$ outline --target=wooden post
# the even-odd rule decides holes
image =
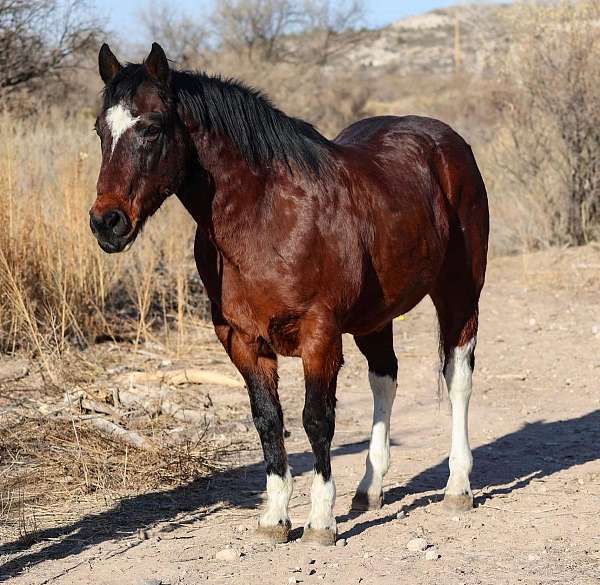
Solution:
[[[454,63],[455,73],[461,72],[462,64],[461,41],[461,37],[460,22],[458,14],[455,14],[454,31]]]

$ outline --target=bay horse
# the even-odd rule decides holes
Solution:
[[[256,530],[271,542],[286,542],[291,526],[287,509],[292,492],[292,478],[285,449],[283,416],[278,394],[277,355],[301,357],[305,379],[305,402],[302,419],[315,458],[310,510],[302,540],[332,545],[336,540],[335,487],[329,459],[335,425],[336,381],[342,362],[342,333],[350,333],[367,360],[374,403],[372,430],[365,472],[351,504],[357,510],[380,508],[383,503],[383,480],[389,466],[390,415],[396,392],[397,362],[393,347],[392,319],[409,311],[429,294],[438,313],[443,367],[452,409],[452,436],[444,503],[452,509],[469,509],[473,503],[469,479],[472,463],[467,424],[478,320],[478,303],[485,276],[489,222],[486,190],[470,146],[444,122],[422,117],[374,117],[354,123],[330,142],[310,124],[284,114],[259,92],[233,80],[172,69],[162,48],[155,43],[143,63],[121,65],[105,43],[99,53],[99,72],[104,83],[103,104],[95,125],[103,150],[96,199],[90,212],[90,226],[103,251],[119,252],[131,245],[147,220],[172,193],[176,195],[197,223],[194,251],[197,267],[210,300],[215,333],[247,384],[253,419],[263,448],[267,477],[267,503]]]

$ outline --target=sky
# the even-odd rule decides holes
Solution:
[[[406,16],[458,3],[456,0],[365,0],[366,11],[366,26],[371,27],[380,27]],[[109,29],[121,37],[134,42],[140,40],[140,34],[136,26],[136,16],[150,3],[139,0],[96,0],[97,9],[100,15],[108,21]],[[212,4],[211,0],[178,0],[177,5],[182,11],[201,16],[203,7],[209,8]]]

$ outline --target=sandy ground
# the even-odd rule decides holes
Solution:
[[[338,491],[336,507],[340,544],[331,548],[314,548],[297,540],[308,511],[312,460],[300,418],[303,392],[299,362],[283,359],[281,367],[281,393],[290,435],[287,445],[296,483],[290,514],[295,527],[290,544],[273,546],[255,542],[253,531],[263,498],[264,477],[257,438],[251,428],[244,430],[250,418],[246,408],[231,408],[231,432],[247,437],[252,446],[230,469],[194,484],[128,498],[111,507],[81,516],[78,520],[39,533],[37,543],[26,549],[16,539],[0,544],[0,581],[10,580],[15,585],[56,583],[133,584],[285,584],[289,583],[364,584],[598,584],[600,578],[600,250],[591,248],[493,260],[481,304],[481,322],[471,419],[471,440],[475,463],[472,479],[477,509],[461,515],[447,514],[440,501],[447,474],[450,419],[447,399],[438,402],[435,320],[428,300],[395,326],[395,343],[399,361],[399,390],[392,421],[392,466],[386,478],[385,506],[378,512],[349,514],[350,499],[362,473],[370,429],[371,400],[365,363],[350,338],[345,340],[345,364],[338,387],[339,403],[332,464]],[[427,560],[424,552],[410,552],[405,545],[420,536],[439,552],[439,559]],[[243,390],[221,390],[217,401],[245,406]],[[234,560],[217,560],[217,553],[231,546]]]

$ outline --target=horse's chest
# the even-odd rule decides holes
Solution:
[[[230,325],[250,339],[261,339],[267,342],[279,355],[295,356],[299,354],[301,314],[295,311],[290,311],[282,298],[281,290],[274,286],[249,285],[238,273],[224,271],[221,305],[223,316]]]

